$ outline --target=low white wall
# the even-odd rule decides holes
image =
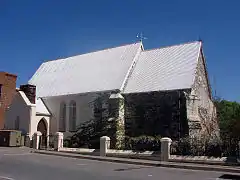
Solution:
[[[80,148],[68,148],[62,147],[64,148],[60,148],[59,151],[64,152],[76,153],[83,154],[96,155],[100,155],[100,151],[98,149],[94,149]]]
[[[169,161],[174,162],[192,163],[200,163],[217,164],[223,164],[227,163],[227,157],[216,157],[200,156],[185,156],[171,155]]]
[[[107,152],[107,156],[116,157],[136,158],[140,158],[152,160],[160,160],[160,152],[158,151],[150,151],[138,152],[130,150],[120,150],[108,149]],[[96,155],[100,155],[100,151],[99,149],[95,149],[79,148],[65,148],[65,147],[60,149],[60,152],[64,152],[77,153],[81,154]]]
[[[107,154],[107,156],[114,157],[130,158],[145,159],[149,160],[160,161],[160,151],[148,151],[138,152],[130,150],[120,150],[108,149]],[[171,155],[169,161],[172,162],[194,163],[198,163],[213,164],[219,165],[228,163],[227,161],[227,157],[215,158],[217,157],[199,156],[183,156]],[[75,148],[65,148],[65,147],[60,149],[61,152],[67,152],[83,154],[94,155],[98,155],[100,154],[98,149]]]

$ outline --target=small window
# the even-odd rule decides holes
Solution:
[[[15,120],[15,130],[19,130],[20,126],[20,117],[18,115]]]
[[[63,101],[60,105],[60,111],[59,126],[59,131],[61,132],[65,132],[66,130],[66,105]]]
[[[75,101],[71,101],[70,103],[69,110],[69,130],[72,132],[76,131],[76,117],[77,119],[76,114],[76,103]]]

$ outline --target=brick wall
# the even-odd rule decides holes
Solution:
[[[16,84],[17,76],[15,75],[4,72],[0,72],[0,83],[2,87],[1,87],[0,108],[0,129],[4,128],[4,116],[6,109],[10,104],[14,95],[15,95],[16,91]]]

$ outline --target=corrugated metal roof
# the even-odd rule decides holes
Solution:
[[[198,42],[194,42],[161,48],[152,50],[144,51],[140,54],[140,56],[132,73],[125,88],[124,93],[150,92],[155,91],[161,91],[181,89],[191,88],[193,84],[195,72],[197,67],[198,57],[200,52],[201,42],[197,41]]]
[[[36,86],[37,92],[37,96],[39,97],[58,96],[62,95],[84,93],[89,92],[106,91],[111,90],[120,89],[123,83],[127,73],[137,52],[141,51],[142,42],[132,44],[104,50],[81,55],[53,61],[46,62],[41,65],[37,71],[33,76],[28,83]]]

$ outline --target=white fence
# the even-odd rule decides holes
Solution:
[[[87,155],[106,156],[120,157],[127,158],[133,158],[144,159],[161,161],[182,162],[198,163],[215,164],[233,164],[230,162],[228,162],[228,158],[226,157],[217,158],[213,157],[201,156],[181,156],[171,155],[170,152],[170,147],[172,140],[169,138],[162,138],[161,141],[161,150],[159,151],[148,151],[140,152],[129,150],[120,150],[110,149],[110,145],[111,141],[109,137],[105,136],[101,137],[100,140],[100,149],[75,148],[69,148],[63,147],[63,133],[59,132],[58,131],[55,135],[54,142],[54,150],[57,151],[72,153],[87,154]],[[35,149],[39,149],[39,139],[41,135],[39,132],[36,132],[33,137],[33,148]],[[239,162],[234,163],[239,165]]]

